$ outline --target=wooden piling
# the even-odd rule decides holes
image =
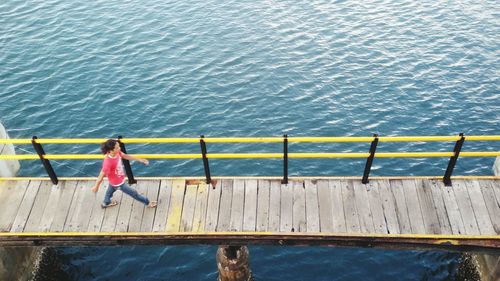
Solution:
[[[219,246],[216,257],[219,274],[218,281],[246,281],[251,280],[251,273],[249,265],[249,252],[247,246]]]

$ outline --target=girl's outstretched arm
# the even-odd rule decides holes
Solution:
[[[103,171],[101,169],[101,171],[94,186],[90,189],[94,192],[97,192],[98,191],[101,184],[105,175]]]
[[[123,158],[127,160],[133,160],[138,161],[146,165],[149,165],[149,161],[147,159],[139,158],[126,154],[122,152],[121,154],[122,158]]]

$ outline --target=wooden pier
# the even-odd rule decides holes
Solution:
[[[111,245],[134,244],[201,244],[230,245],[253,244],[354,246],[393,248],[439,248],[458,251],[473,250],[500,251],[500,177],[466,178],[453,178],[453,186],[445,186],[439,178],[407,178],[374,178],[367,184],[362,184],[359,178],[291,179],[287,185],[282,185],[279,179],[260,178],[230,178],[218,179],[214,187],[199,180],[175,178],[153,179],[142,178],[133,187],[151,199],[159,201],[157,208],[148,208],[119,191],[113,196],[120,204],[103,210],[101,205],[107,185],[103,184],[97,194],[90,191],[95,179],[62,180],[55,186],[50,180],[32,179],[0,180],[0,246],[29,245]]]

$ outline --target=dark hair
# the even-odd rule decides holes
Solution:
[[[102,143],[101,144],[101,150],[103,154],[106,154],[113,150],[115,148],[117,141],[118,140],[112,139],[108,139],[108,140]]]

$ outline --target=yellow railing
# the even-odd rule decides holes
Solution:
[[[153,143],[157,144],[180,143],[202,143],[202,153],[174,154],[130,154],[136,157],[154,159],[203,159],[208,182],[210,178],[208,164],[208,159],[281,158],[285,159],[284,172],[284,181],[287,182],[287,170],[288,158],[368,158],[363,179],[364,184],[367,180],[373,158],[416,158],[439,157],[451,157],[446,176],[448,181],[458,156],[467,157],[491,157],[500,156],[500,151],[463,152],[459,151],[464,141],[500,141],[500,135],[480,136],[416,136],[382,137],[375,135],[371,137],[290,137],[286,136],[280,137],[221,137],[181,138],[120,138],[119,140],[122,144]],[[293,143],[326,143],[333,142],[340,143],[363,142],[371,142],[370,152],[366,153],[288,153],[288,142]],[[456,141],[455,149],[451,152],[375,152],[378,142],[444,142],[447,141]],[[280,153],[207,153],[206,148],[206,143],[284,143],[284,151]],[[41,159],[47,169],[47,163],[50,167],[49,160],[77,160],[102,159],[104,155],[98,154],[45,154],[42,149],[37,149],[37,154],[0,155],[0,160],[34,160]],[[32,145],[41,148],[41,144],[99,144],[107,140],[102,138],[63,139],[49,138],[44,139],[35,137],[31,139],[0,139],[0,144]]]
[[[283,142],[283,137],[207,137],[203,139],[207,143],[238,143]],[[379,142],[413,142],[458,141],[461,136],[402,136],[398,137],[378,137]],[[369,142],[373,141],[375,137],[288,137],[288,142]],[[133,143],[198,143],[201,138],[122,138],[121,141],[126,144]],[[107,139],[101,138],[83,138],[81,139],[48,138],[44,139],[36,139],[35,142],[41,144],[98,144],[103,142]],[[500,135],[492,135],[490,136],[464,136],[465,141],[500,141]],[[32,144],[32,139],[0,139],[0,144]]]

